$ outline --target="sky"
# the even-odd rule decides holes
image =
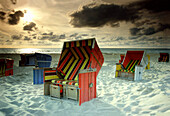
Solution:
[[[63,42],[67,41],[85,39],[92,38],[96,38],[97,42],[101,48],[170,48],[170,6],[169,8],[170,0],[0,0],[0,48],[62,48]]]

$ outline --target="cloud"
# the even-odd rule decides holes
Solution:
[[[80,34],[80,36],[88,36],[88,34]]]
[[[19,20],[20,22],[20,17],[24,17],[24,13],[23,12],[19,10],[19,11],[14,12],[13,14],[9,14],[9,16],[8,23],[12,25],[14,25],[18,24]]]
[[[22,37],[22,35],[13,35],[10,37],[14,40],[20,40]]]
[[[51,37],[47,36],[43,36],[38,39],[40,40],[47,40]]]
[[[72,34],[68,37],[75,37],[79,34],[77,33],[73,33],[75,34]]]
[[[133,35],[139,35],[139,34],[142,29],[143,28],[139,28],[135,27],[136,28],[131,28],[130,31],[131,35],[135,36]]]
[[[34,22],[30,22],[29,24],[24,26],[23,29],[23,30],[32,31],[33,31],[33,27],[35,30],[36,28],[37,30],[36,25]]]
[[[144,35],[151,35],[165,30],[166,29],[170,29],[170,24],[162,24],[161,23],[157,24],[154,28],[153,26],[145,28],[140,28],[134,27],[136,28],[131,28],[130,31],[131,35],[135,36]]]
[[[74,26],[75,27],[101,27],[105,25],[108,25],[112,27],[120,27],[120,22],[131,22],[135,27],[130,29],[130,31],[131,35],[135,36],[144,35],[151,35],[169,28],[169,23],[163,21],[161,18],[167,16],[167,18],[170,18],[170,13],[169,15],[170,7],[169,8],[170,1],[168,0],[138,0],[140,1],[135,1],[131,2],[128,4],[121,5],[117,5],[112,2],[109,4],[103,4],[105,3],[99,5],[92,3],[94,4],[89,4],[82,6],[82,9],[72,13],[70,16],[71,17],[70,24]]]
[[[10,40],[6,40],[4,44],[2,45],[12,45],[13,43],[14,42]]]
[[[133,2],[127,5],[106,4],[102,4],[98,6],[94,6],[94,4],[93,3],[93,7],[89,4],[82,7],[82,10],[78,11],[75,12],[70,15],[72,18],[70,22],[70,24],[74,26],[75,27],[98,27],[106,25],[108,25],[108,24],[113,27],[119,27],[119,22],[122,21],[129,21],[133,23],[135,23],[135,20],[140,19],[141,15],[140,15],[142,10],[147,10],[154,13],[166,11],[170,11],[170,6],[169,8],[170,1],[168,0],[140,0],[142,1]]]
[[[66,38],[65,34],[61,34],[63,35],[59,35],[58,39],[65,39]]]
[[[134,40],[139,39],[140,36],[131,36],[127,38],[130,40]]]
[[[122,37],[117,37],[115,41],[120,41],[126,39]]]
[[[29,41],[30,39],[31,41],[31,38],[27,36],[25,36],[24,39],[25,40]]]
[[[89,5],[83,6],[81,11],[79,11],[75,12],[70,15],[72,18],[70,22],[74,27],[100,27],[105,25],[118,26],[120,21],[130,21],[132,22],[138,18],[137,14],[136,16],[136,11],[133,10],[135,9],[129,9],[125,6],[123,6],[112,4],[102,4],[98,6],[91,7],[91,5]]]
[[[17,0],[11,0],[12,4],[16,4],[17,2]]]
[[[53,32],[49,32],[51,33],[44,33],[41,35],[53,35]]]
[[[0,11],[0,20],[5,22],[11,25],[15,25],[19,23],[20,19],[20,17],[24,17],[24,13],[21,11],[20,10],[16,11],[12,10],[13,11],[2,11],[4,10]]]
[[[66,37],[66,35],[65,34],[57,35],[52,33],[54,32],[49,32],[51,33],[45,33],[41,34],[38,38],[38,40],[48,40],[54,42],[58,42],[62,39],[65,39]]]
[[[0,20],[4,20],[5,18],[6,13],[2,11],[0,11]]]
[[[150,11],[155,13],[158,12],[166,11],[170,11],[170,6],[169,8],[170,1],[168,0],[142,0],[140,1],[134,2],[128,5],[128,7],[135,9],[138,11],[141,10],[146,9]]]

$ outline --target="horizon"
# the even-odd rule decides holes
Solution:
[[[60,54],[62,52],[62,48],[0,48],[0,54],[32,54],[37,53],[52,54]],[[157,49],[153,48],[100,48],[101,52],[105,54],[115,54],[113,53],[119,54],[123,54],[127,52],[125,51],[141,51],[141,50],[145,51],[145,52],[150,54],[151,53],[169,53],[170,55],[170,49],[168,48],[158,48],[160,49],[156,48]]]

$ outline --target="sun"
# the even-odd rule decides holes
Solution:
[[[24,17],[22,18],[25,23],[29,23],[33,21],[34,16],[30,11],[26,11],[25,9]]]

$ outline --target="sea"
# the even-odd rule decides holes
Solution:
[[[27,54],[32,53],[40,53],[55,54],[60,54],[62,50],[61,48],[0,48],[0,54],[20,54],[29,53]],[[169,53],[170,55],[170,48],[100,48],[100,50],[101,50],[103,54],[125,54],[127,50],[128,51],[140,51],[144,50],[146,52],[144,53],[153,54],[151,53],[155,54],[164,53]]]

